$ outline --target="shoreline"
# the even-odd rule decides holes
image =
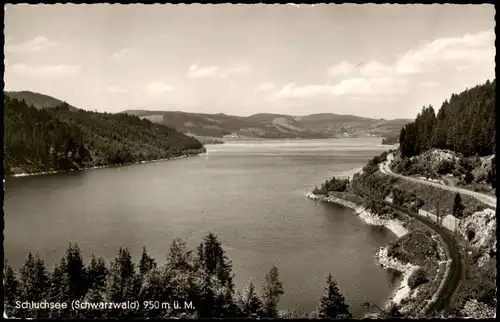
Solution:
[[[416,295],[415,291],[412,291],[408,284],[409,279],[413,272],[420,267],[409,263],[405,264],[392,257],[389,257],[387,253],[388,250],[386,245],[386,247],[382,247],[376,255],[378,261],[381,267],[386,268],[390,268],[398,271],[402,273],[402,280],[398,288],[394,290],[392,295],[388,300],[385,307],[388,307],[392,302],[400,306],[402,300],[411,298]],[[400,309],[404,310],[404,306]]]
[[[92,170],[108,168],[112,168],[128,166],[138,164],[143,164],[159,162],[167,161],[171,161],[206,154],[206,151],[201,153],[191,154],[185,154],[180,156],[169,158],[158,159],[152,160],[145,160],[128,163],[124,164],[114,165],[108,165],[100,166],[86,167],[78,169],[58,170],[48,171],[42,172],[26,173],[22,173],[4,176],[4,183],[6,178],[13,178],[33,176],[37,176],[54,174],[70,172]]]
[[[402,273],[402,279],[398,286],[394,288],[392,294],[383,307],[387,308],[392,304],[399,305],[401,313],[412,308],[408,303],[402,304],[402,301],[407,301],[418,296],[419,288],[412,290],[407,283],[410,277],[420,266],[407,263],[405,264],[392,257],[387,255],[388,245],[379,249],[375,256],[379,265],[386,269],[390,268],[398,271]],[[344,206],[353,209],[355,214],[361,218],[367,224],[385,227],[399,238],[408,233],[399,219],[385,219],[371,213],[358,204],[344,199],[332,196],[316,195],[312,193],[307,193],[307,197],[316,201],[336,203]],[[439,250],[445,255],[446,260],[439,262],[440,269],[445,269],[437,290],[419,311],[428,309],[437,299],[438,295],[445,285],[447,277],[450,273],[451,263],[449,259],[449,254],[447,248]]]
[[[360,218],[367,224],[375,226],[381,226],[385,227],[399,238],[399,237],[403,236],[408,233],[402,222],[396,219],[384,219],[367,211],[364,207],[351,201],[332,196],[328,196],[316,195],[312,193],[307,193],[306,196],[311,199],[316,201],[334,203],[342,205],[349,208],[353,209],[355,214]]]
[[[399,219],[384,219],[367,211],[364,207],[351,201],[331,196],[316,195],[311,192],[306,194],[307,197],[313,200],[323,202],[327,202],[339,204],[354,210],[354,214],[360,218],[367,224],[375,226],[383,226],[399,238],[407,234],[408,232]],[[391,268],[400,271],[404,277],[397,287],[393,290],[392,294],[387,301],[384,307],[388,307],[391,303],[400,304],[403,299],[408,299],[415,295],[415,293],[411,291],[408,285],[408,280],[413,271],[419,267],[409,264],[403,264],[394,259],[387,256],[387,246],[381,248],[380,251],[375,254],[378,264],[384,268]]]

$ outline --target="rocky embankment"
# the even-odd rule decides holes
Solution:
[[[469,242],[469,245],[481,251],[481,257],[477,260],[478,267],[482,267],[483,264],[490,259],[490,253],[496,253],[496,215],[494,210],[490,209],[484,209],[484,210],[476,212],[460,221],[459,228],[459,232],[462,237]]]
[[[402,300],[410,298],[415,296],[416,292],[412,291],[408,283],[410,276],[420,267],[409,263],[404,264],[393,257],[389,256],[387,247],[383,247],[376,255],[379,263],[382,267],[394,269],[399,271],[403,274],[402,279],[400,286],[396,291],[392,297],[391,302],[392,302],[398,305],[401,305]]]
[[[333,196],[316,195],[312,193],[308,193],[307,197],[311,199],[323,202],[329,202],[339,204],[350,208],[354,210],[355,214],[359,216],[365,223],[376,226],[384,226],[392,232],[398,237],[405,235],[408,231],[404,227],[403,222],[397,219],[388,219],[375,215],[368,211],[362,206],[350,201]]]

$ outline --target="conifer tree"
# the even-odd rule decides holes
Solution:
[[[241,295],[240,302],[241,310],[244,316],[251,317],[258,317],[263,315],[263,305],[255,289],[255,286],[251,280],[249,284],[242,297]]]
[[[464,207],[462,203],[461,198],[459,193],[456,193],[454,201],[453,212],[453,216],[460,219],[461,217],[462,219]]]
[[[187,242],[183,239],[179,238],[175,238],[172,242],[169,253],[167,257],[167,266],[169,269],[173,269],[189,271],[193,269],[193,263],[192,252],[189,248]]]
[[[263,309],[266,317],[273,318],[277,317],[278,312],[277,307],[280,297],[284,294],[283,285],[279,279],[279,275],[277,267],[273,266],[266,276],[266,283],[263,288],[262,296],[263,300]]]
[[[143,247],[143,251],[141,257],[141,259],[139,265],[139,272],[141,276],[145,274],[151,270],[152,269],[156,267],[156,263],[154,259],[148,255],[145,247]]]
[[[326,294],[322,297],[321,297],[318,309],[320,318],[351,318],[352,316],[349,310],[349,306],[345,302],[345,300],[338,287],[336,282],[330,273],[327,278]]]
[[[18,311],[16,308],[16,301],[19,300],[20,292],[20,284],[12,268],[9,264],[5,264],[4,271],[4,279],[3,283],[4,289],[4,307],[7,317],[18,317]]]
[[[131,255],[127,248],[119,248],[118,254],[114,261],[110,264],[108,275],[109,276],[106,280],[106,285],[105,300],[113,302],[123,302],[128,300],[133,301],[137,300],[140,293],[140,281],[135,272],[135,267],[132,261]],[[116,309],[116,310],[108,310],[108,316],[115,317],[132,317],[134,312]]]
[[[66,275],[68,279],[70,291],[71,300],[80,299],[84,297],[87,291],[87,276],[86,269],[84,265],[82,255],[80,250],[77,244],[72,245],[70,242],[65,255],[65,260],[60,263],[64,263],[64,266],[61,267]]]

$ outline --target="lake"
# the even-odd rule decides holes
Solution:
[[[5,256],[15,269],[22,265],[28,252],[39,251],[49,268],[62,257],[70,241],[78,243],[86,260],[94,253],[109,260],[115,257],[120,246],[127,246],[138,262],[143,246],[162,264],[174,237],[185,237],[194,250],[207,232],[217,233],[233,264],[236,288],[241,290],[251,280],[260,288],[271,265],[277,265],[285,292],[279,308],[294,308],[302,312],[309,312],[315,309],[324,291],[326,277],[331,271],[355,316],[362,316],[367,310],[360,305],[366,301],[383,306],[395,286],[396,275],[376,265],[375,253],[397,237],[384,228],[369,226],[353,214],[352,210],[336,204],[323,204],[306,198],[305,194],[333,175],[347,175],[360,168],[372,157],[389,148],[380,144],[381,139],[298,140],[276,140],[228,143],[221,145],[208,145],[206,154],[185,159],[112,168],[6,179],[4,204],[5,220]]]

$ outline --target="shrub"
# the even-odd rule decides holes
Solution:
[[[412,290],[419,286],[420,285],[425,283],[429,281],[428,280],[426,272],[422,268],[418,268],[411,274],[408,280],[408,285]]]
[[[438,164],[437,171],[438,174],[443,174],[441,175],[447,174],[453,171],[454,169],[454,164],[452,161],[448,160],[443,160]]]
[[[334,177],[332,177],[332,179],[325,181],[320,188],[316,187],[313,191],[314,194],[319,194],[326,195],[330,192],[335,191],[342,192],[346,190],[349,184],[349,179],[338,179]]]

